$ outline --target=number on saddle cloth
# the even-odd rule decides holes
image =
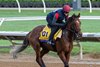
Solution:
[[[43,42],[46,42],[49,38],[51,32],[51,28],[50,28],[46,25],[42,31],[41,33],[40,31],[40,35],[39,40]],[[54,36],[54,40],[58,39],[56,38],[61,38],[62,32],[62,30],[60,28]]]

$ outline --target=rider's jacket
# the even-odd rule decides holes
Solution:
[[[46,20],[47,18],[48,23],[52,25],[63,26],[64,25],[64,21],[67,22],[68,16],[65,16],[65,15],[62,9],[58,9],[58,10],[53,11],[48,14]],[[49,21],[48,22],[48,20],[49,20]]]

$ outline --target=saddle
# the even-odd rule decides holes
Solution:
[[[51,28],[46,25],[42,31],[41,30],[39,40],[43,42],[46,42],[49,38],[51,32]],[[62,34],[62,30],[60,28],[54,35],[54,40],[58,39],[56,38],[61,38]]]

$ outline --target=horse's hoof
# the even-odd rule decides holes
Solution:
[[[18,57],[17,58],[16,54],[13,54],[13,59],[17,59]]]
[[[16,54],[14,47],[13,49],[11,49],[10,53],[13,59],[17,59],[17,55],[16,57],[17,52]]]

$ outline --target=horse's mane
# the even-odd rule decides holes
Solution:
[[[70,23],[74,21],[74,18],[78,18],[80,16],[80,12],[77,16],[74,12],[74,14],[68,18],[68,23]]]
[[[73,19],[72,16],[68,18],[68,24],[70,21],[71,23]]]

